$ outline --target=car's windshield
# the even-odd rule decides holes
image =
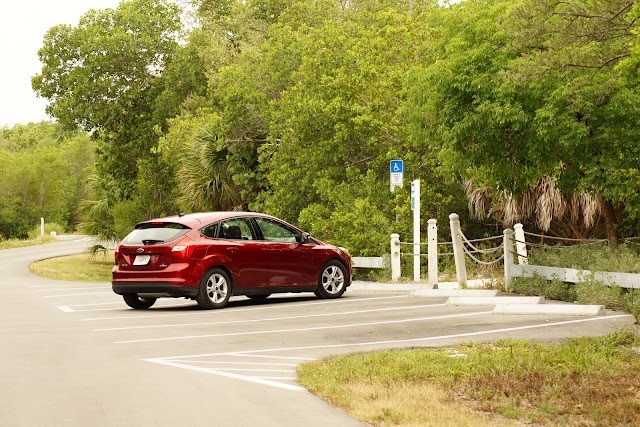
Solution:
[[[131,245],[146,244],[154,244],[170,242],[180,237],[187,232],[190,228],[182,224],[170,223],[145,223],[140,225],[123,240],[123,243]]]

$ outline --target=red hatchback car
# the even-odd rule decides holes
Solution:
[[[320,241],[284,221],[264,214],[240,212],[211,212],[175,216],[142,222],[117,246],[112,274],[112,287],[114,292],[121,295],[129,306],[135,309],[145,309],[151,307],[159,297],[182,297],[194,299],[202,309],[224,308],[232,295],[244,295],[255,300],[264,300],[272,293],[293,292],[314,292],[319,298],[339,298],[351,283],[351,260],[347,250]]]

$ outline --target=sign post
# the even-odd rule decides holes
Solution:
[[[394,192],[395,187],[403,188],[404,171],[403,164],[403,160],[390,160],[390,191]]]
[[[414,251],[413,249],[414,257],[414,281],[420,281],[420,255],[421,251],[420,238],[420,180],[414,180],[411,184],[411,205],[413,212],[413,243]]]

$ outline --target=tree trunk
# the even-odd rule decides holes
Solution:
[[[615,208],[610,201],[601,198],[601,204],[607,233],[607,237],[611,245],[615,246],[623,241],[622,237],[620,233],[617,229],[619,222],[618,216]]]

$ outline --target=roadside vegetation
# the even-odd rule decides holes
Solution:
[[[31,239],[14,239],[0,240],[0,249],[8,249],[24,247],[39,245],[56,242],[58,240],[54,237],[49,235],[43,235],[43,236]]]
[[[110,251],[95,254],[89,253],[53,258],[40,261],[31,264],[30,269],[34,274],[44,277],[56,280],[94,282],[111,282],[111,270],[113,266],[114,253]]]
[[[585,304],[600,304],[610,309],[626,311],[634,316],[636,323],[640,323],[640,289],[627,289],[616,286],[608,286],[586,275],[580,283],[574,284],[563,282],[559,280],[549,280],[538,276],[530,278],[514,278],[510,291],[524,295],[543,296],[550,299]],[[613,247],[605,243],[593,245],[571,246],[549,246],[542,248],[534,248],[529,251],[528,260],[530,264],[579,269],[583,270],[631,273],[640,273],[640,247],[635,241]]]
[[[124,0],[116,8],[88,10],[76,24],[54,26],[47,32],[37,53],[42,66],[31,84],[56,122],[0,128],[0,238],[24,238],[40,217],[106,240],[119,240],[139,221],[182,212],[221,210],[254,210],[276,215],[329,242],[346,247],[354,256],[378,256],[386,252],[390,233],[411,236],[410,179],[421,179],[422,218],[436,218],[445,239],[449,213],[458,212],[468,239],[492,235],[515,222],[526,223],[529,230],[562,237],[601,237],[613,240],[640,235],[640,182],[638,81],[640,6],[637,1],[469,0],[463,2],[376,0],[194,0],[186,2],[163,0]],[[404,159],[405,186],[389,192],[389,160]]]
[[[637,327],[612,332],[608,336],[572,339],[561,343],[543,343],[515,340],[502,340],[489,343],[468,343],[448,348],[399,350],[334,357],[301,365],[298,372],[300,384],[362,421],[374,426],[409,425],[458,426],[530,425],[640,426],[640,331]]]

